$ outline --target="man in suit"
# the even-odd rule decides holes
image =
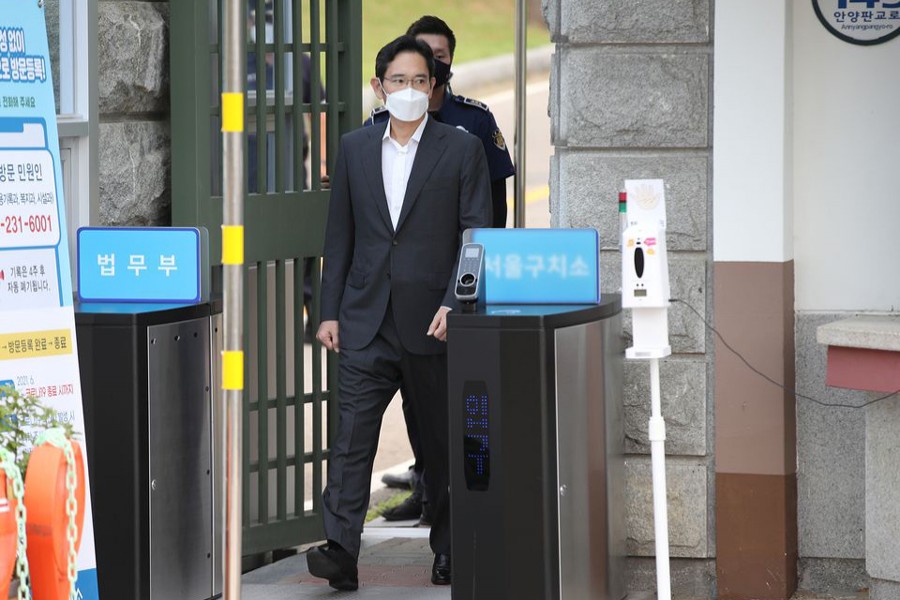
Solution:
[[[372,87],[391,112],[388,124],[363,128],[343,136],[334,173],[326,234],[322,288],[322,322],[316,335],[326,348],[340,352],[339,392],[340,422],[329,460],[328,483],[323,496],[323,514],[327,543],[307,553],[310,574],[327,579],[334,589],[355,590],[358,586],[357,560],[363,523],[368,506],[371,475],[383,412],[402,384],[414,403],[428,469],[427,494],[434,507],[430,543],[435,556],[431,579],[436,584],[451,583],[449,502],[448,411],[446,360],[446,314],[456,306],[453,286],[463,230],[491,225],[491,190],[484,150],[478,138],[428,117],[426,112],[434,84],[434,58],[428,44],[403,35],[378,52]]]
[[[493,115],[485,104],[477,100],[454,94],[450,86],[451,66],[456,47],[456,36],[446,22],[435,16],[425,15],[411,24],[405,33],[429,44],[435,59],[435,85],[429,104],[429,115],[437,120],[478,136],[485,150],[491,182],[493,218],[493,227],[504,228],[507,220],[506,179],[516,173],[506,143]],[[430,524],[430,508],[425,495],[425,465],[413,407],[403,392],[403,411],[415,463],[407,472],[399,475],[387,474],[381,478],[388,486],[412,488],[413,492],[403,503],[383,512],[383,517],[389,521],[419,519],[421,524]],[[384,106],[373,109],[366,124],[383,124],[389,116]]]

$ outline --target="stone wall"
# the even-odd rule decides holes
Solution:
[[[98,0],[99,114],[99,205],[100,225],[169,225],[171,220],[170,150],[169,145],[169,108],[168,1],[134,1]]]
[[[600,231],[603,291],[616,291],[620,277],[617,195],[625,179],[658,178],[665,179],[672,295],[693,307],[699,315],[678,302],[670,310],[670,341],[674,355],[661,363],[662,410],[667,422],[667,470],[673,593],[698,597],[715,597],[715,564],[712,366],[710,338],[700,318],[708,318],[711,257],[710,235],[711,179],[712,0],[544,0],[543,8],[556,48],[551,75],[550,117],[555,154],[551,164],[551,202],[553,227],[592,227]],[[649,415],[649,367],[644,363],[626,364],[625,402],[627,467],[629,590],[655,590],[653,516],[647,423]],[[626,314],[626,337],[631,335]]]
[[[866,495],[865,465],[866,411],[822,406],[802,398],[797,403],[798,503],[799,580],[800,589],[823,592],[853,592],[868,586],[865,561]],[[868,393],[829,387],[825,384],[827,349],[816,341],[816,327],[848,317],[843,313],[798,312],[795,319],[796,385],[799,393],[827,403],[860,404],[869,399]]]

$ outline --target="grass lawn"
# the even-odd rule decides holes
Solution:
[[[386,500],[370,508],[367,512],[365,520],[366,523],[382,515],[385,511],[400,505],[413,493],[409,490],[398,491]]]
[[[388,42],[404,33],[409,24],[425,14],[430,14],[443,18],[454,32],[458,42],[453,62],[458,63],[513,52],[515,47],[515,0],[458,0],[425,4],[418,0],[368,0],[363,2],[363,78],[365,84],[374,74],[374,61],[377,51]],[[527,31],[527,46],[531,48],[548,44],[550,40],[548,31],[539,15],[530,15],[532,23]]]

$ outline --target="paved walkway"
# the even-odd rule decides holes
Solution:
[[[364,600],[450,600],[451,592],[449,586],[435,586],[430,583],[432,556],[428,543],[428,528],[412,527],[413,523],[388,524],[379,518],[367,524],[363,537],[359,563],[360,589],[355,592],[339,592],[330,588],[325,581],[312,577],[307,570],[305,553],[301,553],[243,575],[242,600],[301,600],[325,598]],[[869,596],[864,592],[847,595],[824,595],[798,591],[793,600],[866,600]],[[627,600],[654,600],[656,594],[645,592],[629,593]],[[675,596],[676,600],[707,600]]]
[[[242,600],[301,600],[321,598],[351,598],[362,600],[449,600],[451,595],[449,586],[435,586],[430,583],[432,556],[428,542],[429,529],[410,527],[386,527],[380,518],[368,525],[363,535],[359,563],[360,589],[355,592],[338,592],[330,588],[325,581],[313,577],[308,573],[305,553],[290,557],[243,575]]]

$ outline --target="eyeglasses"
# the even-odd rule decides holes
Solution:
[[[391,89],[396,90],[405,88],[410,85],[415,89],[422,91],[427,89],[430,83],[430,79],[425,76],[417,76],[412,78],[401,76],[397,76],[391,78],[383,79],[382,84],[387,83]]]

